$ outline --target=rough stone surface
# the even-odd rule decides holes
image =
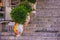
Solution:
[[[17,39],[16,38],[16,37],[12,36],[8,36],[10,35],[12,35],[8,33],[9,34],[7,35],[6,35],[7,33],[5,33],[4,34],[5,36],[1,36],[2,34],[0,32],[0,40],[60,40],[60,5],[60,0],[37,0],[37,11],[36,9],[37,13],[36,16],[31,22],[28,27],[25,27],[23,36],[22,36]],[[55,33],[45,32],[34,32],[37,30],[46,30],[55,31],[55,30],[59,31],[59,32]]]
[[[37,29],[39,26],[39,30],[41,28],[49,30],[56,30],[60,31],[59,28],[60,30],[59,26],[60,27],[59,23],[60,25],[60,0],[42,0],[44,1],[40,0],[41,1],[38,0],[37,5],[37,12],[36,21],[35,21],[37,25],[36,24]]]

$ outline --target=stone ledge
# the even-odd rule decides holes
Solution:
[[[60,31],[54,30],[37,30],[34,32],[42,32],[53,33],[58,33]]]

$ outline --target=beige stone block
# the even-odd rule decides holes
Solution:
[[[12,7],[6,7],[6,9],[5,20],[11,20],[11,14],[10,16],[11,8]]]

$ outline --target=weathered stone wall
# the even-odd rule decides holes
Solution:
[[[10,1],[12,0],[5,0],[5,5],[4,3],[5,11],[5,20],[11,20],[10,11],[11,13],[11,8]]]
[[[37,0],[37,14],[35,22],[37,24],[36,27],[40,30],[41,29],[54,30],[59,30],[60,32],[59,28],[60,30],[60,0]]]
[[[25,31],[24,29],[25,33],[24,31],[24,36],[21,37],[17,39],[18,40],[18,39],[23,40],[60,40],[60,33],[58,32],[52,32],[53,31],[60,31],[60,0],[37,0],[37,8],[36,12],[37,10],[36,17],[33,16],[35,15],[30,16],[34,18],[31,22],[28,27],[26,27]],[[1,39],[4,39],[15,40],[15,38],[16,37],[12,36],[7,37],[9,36],[5,37],[7,36],[2,36]],[[41,32],[43,31],[39,32],[34,32],[37,30],[45,30],[45,32]],[[51,32],[46,32],[48,31],[46,30],[50,30]],[[5,33],[4,32],[4,34],[5,34]]]

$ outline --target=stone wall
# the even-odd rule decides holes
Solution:
[[[37,29],[41,30],[40,29],[55,30],[59,30],[60,32],[60,0],[37,0],[37,14],[35,22],[36,24]]]
[[[36,12],[37,10],[36,17],[33,16],[35,15],[31,15],[32,19],[34,19],[30,22],[29,26],[24,29],[24,33],[23,36],[18,38],[17,40],[60,40],[60,0],[37,0],[37,6],[36,6],[37,8]],[[12,36],[0,36],[0,39],[3,40],[16,40],[16,37]],[[5,33],[3,34],[8,34],[6,33]],[[37,30],[39,31],[36,31]],[[55,31],[55,32],[54,33],[54,31]],[[57,33],[57,31],[58,31],[58,32]]]

